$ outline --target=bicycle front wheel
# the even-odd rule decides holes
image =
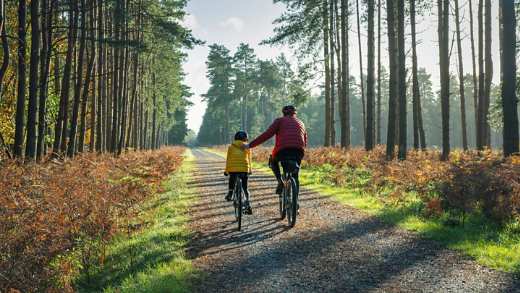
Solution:
[[[234,199],[235,217],[237,221],[239,232],[241,229],[242,220],[243,208],[243,202],[242,200],[243,196],[243,192],[241,183],[241,179],[238,179],[235,188],[234,195]]]
[[[298,210],[298,188],[295,179],[291,177],[290,180],[287,190],[287,199],[288,203],[287,210],[287,215],[289,227],[294,227],[296,223],[297,214]]]

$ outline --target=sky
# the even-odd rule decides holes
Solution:
[[[206,106],[201,96],[206,93],[209,87],[209,82],[206,77],[206,60],[209,52],[208,46],[214,43],[222,44],[234,52],[240,43],[248,43],[255,51],[258,57],[263,59],[274,58],[283,52],[291,54],[287,48],[281,47],[259,46],[258,44],[272,34],[273,26],[271,22],[283,12],[283,6],[273,4],[271,0],[190,0],[187,9],[188,15],[185,19],[185,23],[193,32],[197,38],[204,40],[206,44],[188,52],[188,58],[184,68],[187,74],[186,82],[191,88],[194,95],[190,100],[195,104],[188,111],[188,127],[197,132],[201,125]]]
[[[272,35],[274,26],[272,22],[283,12],[284,6],[280,4],[273,4],[272,0],[190,0],[187,9],[188,14],[183,23],[192,29],[194,35],[207,43],[203,46],[199,46],[188,52],[188,57],[183,70],[187,73],[186,82],[191,88],[194,95],[191,99],[194,105],[188,111],[188,127],[197,132],[201,125],[206,106],[202,98],[209,88],[209,82],[206,76],[206,60],[209,52],[208,46],[214,43],[225,45],[233,53],[240,43],[248,43],[255,51],[258,57],[262,59],[271,59],[283,53],[289,56],[289,61],[296,62],[291,56],[291,51],[286,47],[280,47],[260,46],[259,43]],[[432,81],[435,88],[439,86],[439,65],[437,38],[437,27],[436,6],[426,16],[417,18],[418,60],[419,67],[425,67],[432,76]],[[467,1],[460,1],[461,5],[461,21],[464,73],[472,73],[469,15]],[[498,7],[498,1],[492,1],[492,35],[493,40],[492,45],[494,68],[494,83],[499,81]],[[350,50],[351,74],[359,77],[359,63],[357,41],[357,29],[354,25],[351,29],[350,38]],[[366,25],[362,24],[363,61],[366,75]],[[451,60],[451,74],[457,74],[456,44],[454,44]],[[388,64],[386,44],[386,34],[382,35],[382,64]],[[407,46],[410,46],[409,26],[407,23]],[[455,26],[451,16],[450,30],[454,32]],[[476,4],[473,8],[475,18],[477,14]],[[475,22],[475,39],[477,31]],[[406,62],[410,62],[409,55]],[[452,32],[450,39],[454,36]]]

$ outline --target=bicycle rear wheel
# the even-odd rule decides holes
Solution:
[[[242,220],[243,208],[243,203],[242,199],[243,197],[243,193],[241,180],[242,179],[238,178],[235,186],[234,195],[234,199],[235,217],[237,221],[239,232],[241,229]]]
[[[289,227],[294,227],[296,223],[298,204],[297,202],[298,198],[298,188],[296,182],[294,178],[290,177],[290,181],[288,185],[287,192],[286,197],[287,195],[287,200],[288,204],[287,209],[287,215]]]
[[[286,195],[285,189],[284,187],[284,189],[279,195],[278,193],[279,201],[279,211],[281,220],[283,220],[285,218],[286,214],[286,198],[285,193]]]

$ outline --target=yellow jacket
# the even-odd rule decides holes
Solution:
[[[239,140],[235,140],[228,148],[227,155],[225,172],[230,173],[238,172],[251,173],[251,149],[243,150],[241,147],[245,142]]]

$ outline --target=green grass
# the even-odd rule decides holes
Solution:
[[[89,273],[83,273],[77,281],[79,292],[190,292],[190,281],[198,277],[198,273],[192,266],[185,254],[185,248],[191,236],[187,226],[187,208],[194,202],[186,185],[187,177],[192,174],[193,162],[191,154],[188,150],[183,167],[163,183],[164,193],[158,195],[144,204],[141,208],[139,220],[147,224],[141,230],[129,237],[125,235],[118,235],[107,247],[105,264],[91,268]]]
[[[349,177],[352,181],[348,186],[340,186],[327,182],[327,175],[331,172],[339,172],[332,166],[322,166],[302,169],[300,173],[300,181],[302,185],[323,195],[330,196],[342,204],[351,206],[381,219],[386,222],[417,233],[423,237],[435,240],[449,248],[460,251],[470,256],[481,264],[498,270],[520,274],[520,223],[516,222],[503,226],[497,225],[480,215],[471,215],[466,217],[464,225],[446,225],[446,220],[454,216],[446,214],[438,218],[429,218],[423,217],[421,211],[425,204],[412,193],[407,194],[405,200],[398,205],[384,201],[384,195],[376,195],[366,192],[355,186],[362,186],[367,183],[367,174],[362,171],[351,173]],[[253,167],[264,172],[271,172],[266,163],[253,162]],[[218,150],[207,149],[212,152],[223,156]]]

